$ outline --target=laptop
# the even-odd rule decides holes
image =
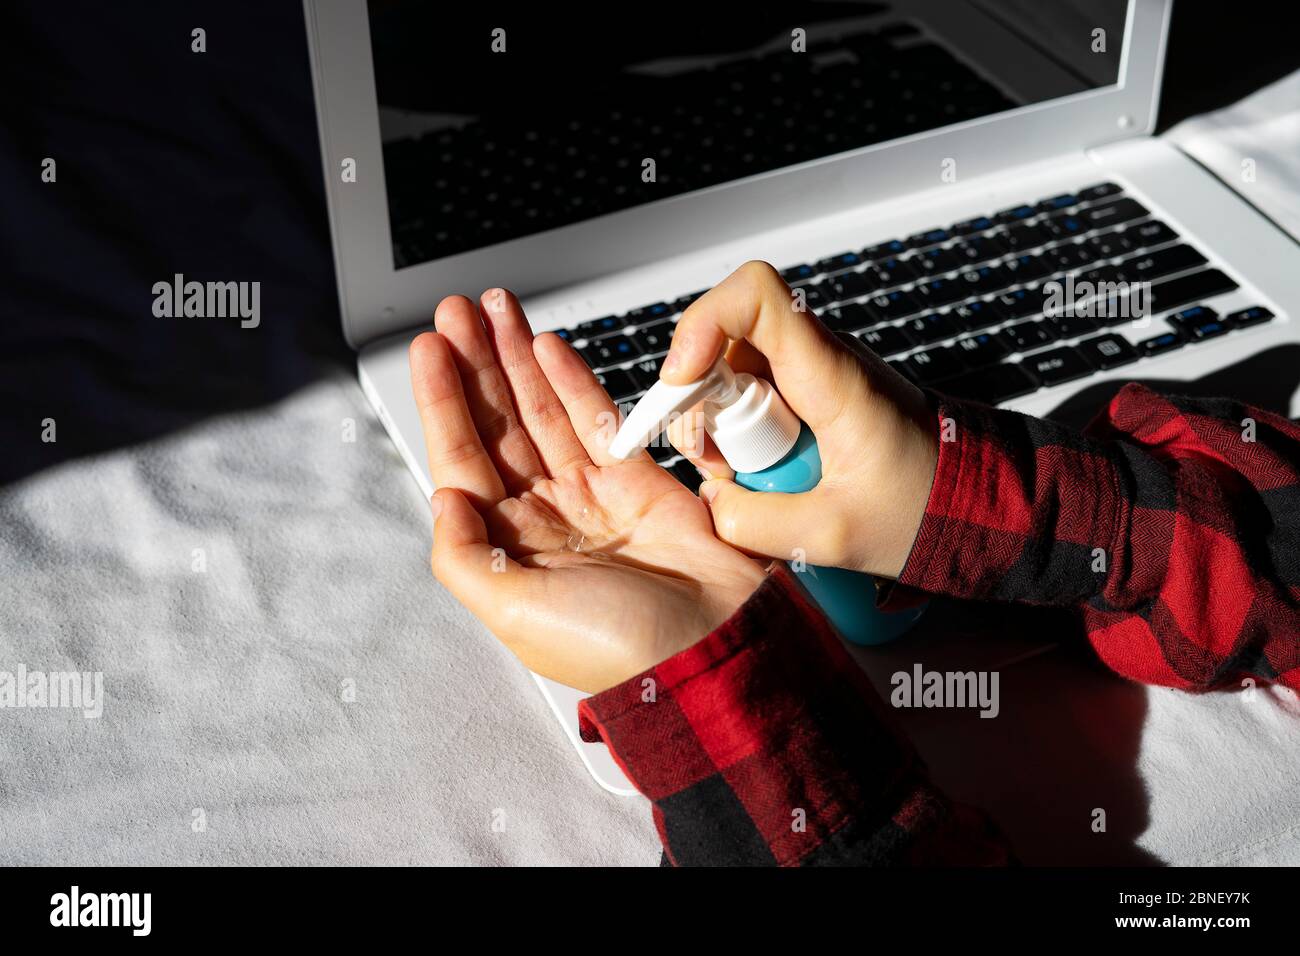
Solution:
[[[407,346],[443,296],[505,285],[518,294],[536,331],[555,330],[574,345],[619,404],[630,403],[654,381],[677,318],[689,303],[747,259],[771,261],[829,327],[854,335],[918,384],[1042,416],[1081,392],[1131,378],[1189,381],[1300,340],[1297,244],[1231,188],[1153,133],[1170,0],[910,0],[739,5],[657,5],[562,17],[537,8],[468,10],[404,0],[305,0],[343,329],[358,356],[360,384],[424,493],[433,493],[408,376]],[[635,792],[603,746],[582,743],[575,718],[580,692],[536,676],[537,684],[594,779],[616,794]],[[1061,289],[1141,289],[1141,309],[1101,294],[1079,309],[1048,300]],[[671,448],[655,448],[656,459],[691,488],[700,478]]]

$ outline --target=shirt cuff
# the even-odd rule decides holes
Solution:
[[[717,831],[735,833],[731,846],[753,846],[756,862],[790,863],[806,859],[848,823],[877,818],[886,823],[899,806],[896,792],[918,765],[914,750],[897,733],[883,703],[824,618],[784,567],[777,568],[729,620],[691,647],[634,678],[579,703],[582,738],[590,742],[603,741],[633,784],[659,807],[658,821],[673,862],[690,863],[697,847],[684,823],[673,833],[663,833],[666,816],[671,830],[673,806],[708,804],[708,834],[699,835],[699,844],[717,841]]]

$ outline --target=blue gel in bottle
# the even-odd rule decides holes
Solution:
[[[876,585],[870,575],[837,568],[806,566],[801,570],[791,567],[796,578],[847,641],[860,645],[877,645],[891,641],[908,631],[926,609],[926,604],[894,612],[883,612],[876,607]],[[754,491],[796,493],[809,491],[822,479],[821,461],[815,438],[809,428],[804,424],[793,448],[780,462],[760,471],[736,474],[735,480],[738,485]]]

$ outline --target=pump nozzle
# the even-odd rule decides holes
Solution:
[[[758,472],[779,462],[793,447],[800,433],[801,423],[769,383],[746,374],[736,375],[724,359],[719,358],[703,378],[685,385],[671,385],[662,381],[656,382],[637,404],[619,429],[608,451],[615,459],[626,460],[661,434],[673,418],[703,402],[705,428],[730,466],[738,473]]]
[[[702,401],[725,401],[736,389],[736,376],[724,359],[719,358],[704,377],[694,382],[682,385],[672,385],[661,380],[656,382],[638,402],[619,429],[609,448],[610,455],[619,460],[626,460],[657,438],[669,424],[674,415],[681,415]]]

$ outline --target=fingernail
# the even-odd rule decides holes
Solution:
[[[720,488],[720,481],[710,479],[701,484],[698,491],[699,496],[709,505],[716,496]]]
[[[432,518],[436,523],[436,521],[444,505],[441,500],[436,494],[430,497],[430,507]]]
[[[714,476],[708,470],[701,466],[697,465],[696,470],[703,480],[704,481],[709,481],[714,479]]]
[[[670,350],[661,368],[661,376],[665,374],[670,374],[676,371],[679,367],[681,363],[677,353]]]

